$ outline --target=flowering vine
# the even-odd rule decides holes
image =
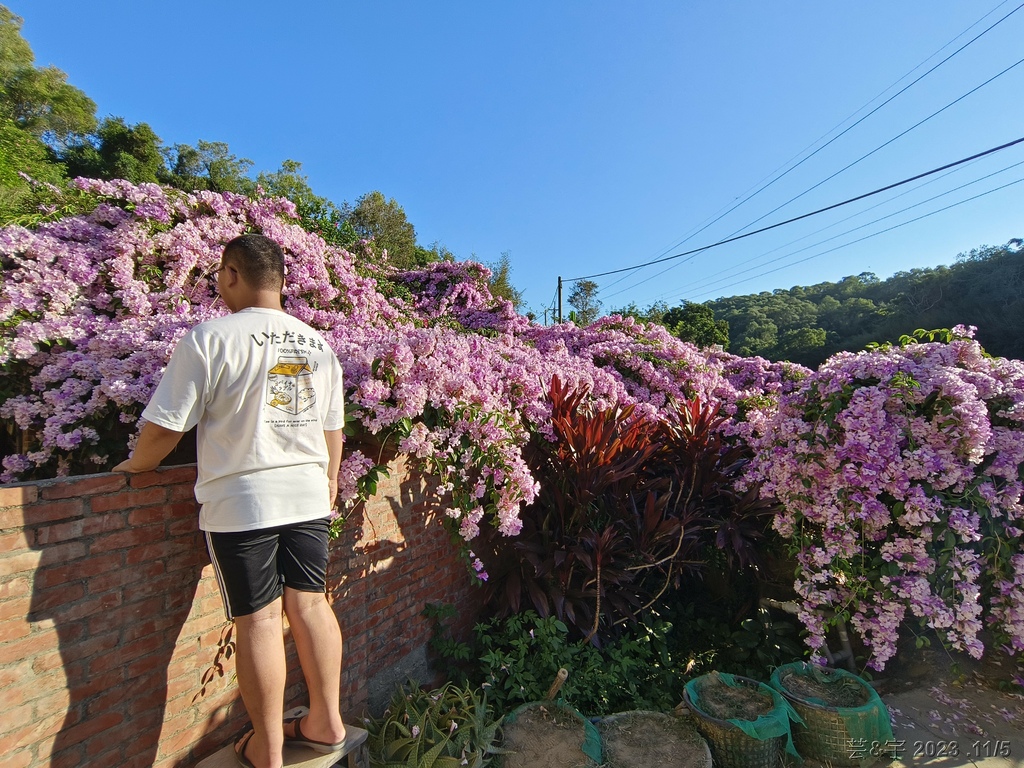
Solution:
[[[3,456],[1,481],[103,469],[116,462],[176,343],[191,325],[227,312],[217,296],[213,277],[224,243],[242,232],[259,231],[281,243],[286,256],[286,310],[320,330],[343,362],[352,430],[389,441],[434,476],[448,499],[446,521],[468,546],[485,524],[511,536],[520,529],[519,509],[536,498],[537,486],[521,455],[529,424],[550,431],[546,393],[553,375],[588,388],[598,407],[635,404],[638,418],[660,418],[693,394],[719,402],[736,417],[736,438],[773,408],[787,371],[762,361],[745,363],[730,355],[705,353],[669,335],[664,329],[613,316],[584,329],[568,324],[543,329],[516,313],[510,303],[490,296],[487,268],[473,263],[442,262],[398,273],[367,249],[358,256],[332,246],[298,226],[294,207],[288,200],[207,192],[185,193],[151,184],[76,179],[68,189],[49,188],[50,198],[35,221],[0,229],[0,259],[5,277],[0,292],[0,365],[5,375],[0,397],[0,417],[20,430],[20,444]],[[358,447],[347,452],[339,476],[339,498],[350,504],[372,493],[384,466]],[[740,383],[736,369],[757,370]]]
[[[880,670],[895,653],[900,629],[910,617],[933,629],[952,647],[979,658],[984,650],[979,634],[987,621],[1007,650],[1016,655],[1024,649],[1024,592],[1022,588],[1022,467],[1024,463],[1024,362],[987,357],[973,337],[973,328],[956,327],[948,342],[915,343],[855,354],[841,353],[828,360],[793,392],[782,396],[778,411],[763,423],[753,443],[759,452],[750,477],[763,480],[762,493],[776,497],[786,509],[775,521],[776,529],[792,542],[799,568],[796,586],[811,648],[820,650],[829,621],[839,616],[849,619],[872,653],[869,665]]]

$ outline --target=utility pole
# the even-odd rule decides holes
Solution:
[[[557,320],[560,325],[562,322],[562,277],[558,275],[557,292]]]

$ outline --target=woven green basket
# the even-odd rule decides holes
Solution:
[[[771,677],[771,685],[783,695],[804,722],[804,726],[794,725],[793,737],[797,751],[802,757],[814,759],[841,768],[853,768],[874,763],[878,758],[878,746],[892,743],[894,738],[885,704],[871,686],[851,673],[836,669],[819,670],[819,674],[825,674],[837,681],[846,680],[862,686],[866,700],[864,705],[852,707],[829,706],[820,700],[810,699],[787,688],[786,681],[792,675],[806,674],[809,666],[803,662],[795,662],[777,668]]]
[[[781,768],[789,730],[782,735],[761,739],[752,737],[731,722],[712,717],[699,708],[691,695],[691,690],[699,690],[703,678],[697,678],[684,689],[684,702],[694,716],[696,726],[708,742],[716,768]],[[732,680],[741,685],[778,695],[765,685],[749,678],[733,676]]]

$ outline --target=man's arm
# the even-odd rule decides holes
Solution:
[[[338,491],[338,478],[342,457],[344,436],[343,429],[324,431],[329,454],[329,464],[327,472],[330,491],[330,508],[334,508]]]
[[[143,426],[134,452],[131,457],[114,467],[112,471],[117,472],[137,473],[149,471],[155,469],[160,463],[174,448],[180,440],[184,433],[165,428],[151,422],[146,422]]]

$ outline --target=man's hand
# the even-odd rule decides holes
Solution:
[[[132,465],[132,459],[130,458],[123,461],[111,469],[111,472],[136,473],[140,470],[133,469]]]

